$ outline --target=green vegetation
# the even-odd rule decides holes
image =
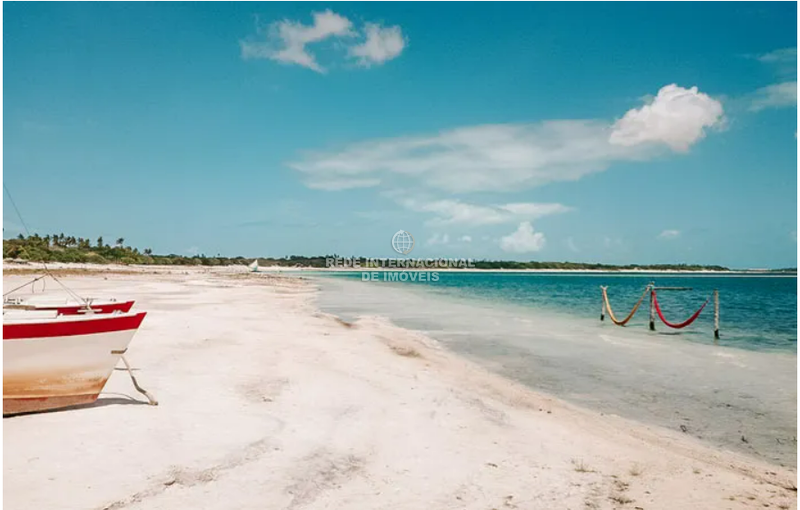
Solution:
[[[3,259],[20,259],[39,262],[72,262],[106,264],[110,263],[154,265],[194,265],[213,266],[249,263],[252,259],[220,257],[208,257],[204,255],[196,255],[190,257],[172,254],[168,255],[153,255],[152,250],[146,249],[141,252],[136,248],[124,246],[124,238],[118,238],[114,246],[105,245],[102,235],[93,247],[90,240],[71,236],[66,236],[62,233],[42,237],[37,234],[27,237],[20,235],[14,239],[3,240]]]
[[[174,254],[164,255],[154,255],[149,248],[142,251],[124,245],[124,238],[117,238],[114,246],[106,245],[101,235],[94,245],[87,239],[66,236],[62,233],[42,237],[37,234],[27,237],[21,235],[14,239],[3,240],[3,259],[19,259],[38,262],[74,262],[104,264],[181,265],[217,266],[224,265],[245,265],[251,262],[253,258],[197,255],[191,256],[183,256]],[[671,270],[694,271],[702,270],[725,271],[729,268],[717,265],[703,265],[691,264],[615,265],[592,263],[530,261],[526,262],[481,260],[473,262],[476,269],[494,269],[517,270],[531,269],[572,270],[603,270],[607,271],[624,270]],[[281,258],[258,258],[259,265],[268,266],[326,268],[326,258],[336,257],[336,255],[310,257],[300,256],[289,256]],[[361,258],[361,268],[369,268],[371,259]],[[796,268],[787,268],[776,271],[796,273]]]

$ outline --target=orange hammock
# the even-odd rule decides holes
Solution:
[[[604,303],[609,316],[614,324],[621,326],[623,326],[632,319],[650,289],[649,284],[645,289],[642,295],[629,314],[625,319],[621,321],[617,320],[614,314],[607,296],[607,287],[601,287]]]
[[[663,315],[659,305],[657,299],[655,291],[653,291],[653,297],[655,309],[663,323],[671,328],[677,329],[681,329],[689,325],[695,321],[708,303],[711,297],[709,297],[703,305],[690,317],[686,321],[679,323],[671,323],[666,320]]]

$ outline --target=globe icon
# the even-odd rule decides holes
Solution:
[[[410,233],[400,229],[392,238],[391,243],[392,247],[397,253],[405,255],[409,253],[413,250],[415,242],[413,237]]]

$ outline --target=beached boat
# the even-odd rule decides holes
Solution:
[[[116,312],[129,312],[134,303],[133,299],[120,301],[113,298],[106,299],[90,298],[80,301],[70,297],[44,296],[34,296],[32,297],[14,297],[6,298],[3,303],[4,310],[13,309],[40,311],[55,311],[60,315],[73,315],[91,312],[104,314]]]
[[[3,310],[3,415],[48,410],[94,402],[144,319],[146,312],[117,312],[106,314],[59,315],[57,310]]]

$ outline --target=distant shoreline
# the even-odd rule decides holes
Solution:
[[[668,270],[602,269],[489,269],[467,268],[321,268],[308,266],[298,267],[276,266],[261,266],[257,272],[262,274],[279,273],[296,273],[300,274],[313,273],[341,274],[371,272],[390,272],[421,271],[447,273],[486,273],[509,274],[552,274],[575,275],[615,275],[619,276],[657,274],[665,275],[672,274],[684,276],[739,276],[762,277],[797,277],[797,272],[761,270],[682,270],[672,269]],[[200,265],[156,265],[72,262],[47,262],[47,268],[54,272],[66,272],[74,274],[109,273],[157,273],[182,271],[205,272],[213,268]],[[13,260],[3,260],[3,274],[41,274],[45,266],[40,262]],[[246,265],[236,265],[212,266],[215,270],[231,273],[252,273]]]
[[[596,262],[581,262],[534,260],[525,261],[460,258],[427,258],[401,257],[397,258],[341,256],[334,254],[309,256],[299,255],[289,255],[282,257],[207,256],[203,254],[187,256],[174,254],[158,255],[148,248],[141,250],[124,244],[124,238],[118,238],[113,246],[108,244],[100,236],[94,244],[88,239],[60,234],[41,237],[36,234],[28,237],[23,236],[3,240],[3,262],[26,263],[53,263],[132,266],[207,267],[245,266],[253,265],[284,270],[312,270],[316,271],[343,270],[430,270],[441,271],[448,269],[473,271],[514,272],[594,273],[603,272],[670,274],[700,273],[797,274],[797,267],[786,267],[733,269],[717,264],[681,263],[623,264],[607,264]]]

